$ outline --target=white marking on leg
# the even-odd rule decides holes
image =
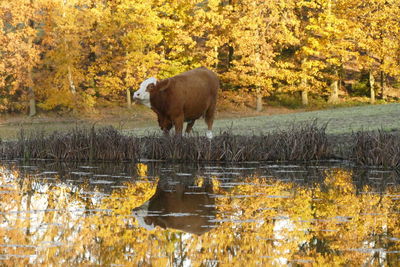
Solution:
[[[207,130],[206,132],[206,136],[208,139],[212,139],[213,138],[213,134],[211,130]]]

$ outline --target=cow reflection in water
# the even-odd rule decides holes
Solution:
[[[158,226],[165,229],[171,228],[194,234],[200,235],[212,229],[215,225],[215,198],[209,195],[212,193],[212,186],[209,182],[205,182],[205,185],[199,186],[194,186],[194,179],[187,177],[187,181],[180,183],[164,181],[159,181],[155,194],[145,203],[141,206],[133,210],[134,216],[138,221],[140,226],[145,228],[151,230]],[[189,179],[191,182],[187,183]]]

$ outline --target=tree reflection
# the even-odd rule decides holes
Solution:
[[[45,183],[31,177],[19,177],[19,173],[0,168],[0,265],[60,265],[115,264],[144,266],[151,265],[231,265],[235,266],[250,265],[279,265],[291,263],[302,265],[399,265],[400,224],[398,204],[400,193],[399,186],[388,187],[382,192],[375,192],[373,188],[367,185],[360,189],[354,186],[352,173],[337,168],[326,172],[324,182],[310,187],[257,177],[247,177],[228,189],[216,178],[193,178],[147,180],[147,166],[142,164],[137,166],[139,181],[126,183],[126,187],[104,194],[85,185],[73,186],[61,182]],[[142,219],[155,227],[140,227],[134,211],[145,206],[152,216]]]

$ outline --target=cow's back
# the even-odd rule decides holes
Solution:
[[[204,67],[203,67],[185,72],[176,76],[172,77],[175,85],[173,89],[174,93],[175,103],[182,106],[185,117],[185,120],[197,119],[203,115],[211,106],[215,106],[219,87],[219,80],[216,74]]]

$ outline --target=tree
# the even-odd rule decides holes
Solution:
[[[343,9],[347,1],[333,0],[315,0],[313,7],[318,10],[310,20],[309,24],[305,29],[310,32],[310,37],[307,41],[307,45],[303,48],[308,54],[314,64],[319,66],[319,72],[323,72],[325,80],[329,82],[329,91],[330,95],[327,101],[334,104],[338,102],[339,86],[340,77],[343,65],[355,57],[354,47],[354,43],[350,36],[352,28],[346,17],[341,16],[339,11]]]
[[[233,6],[232,1],[211,0],[197,5],[198,6],[195,10],[192,33],[196,41],[196,46],[194,50],[197,60],[200,64],[209,68],[213,69],[218,72],[224,72],[228,70],[230,66],[233,51],[232,46],[233,41],[230,35],[232,29],[231,29]]]
[[[396,1],[373,0],[375,1],[351,1],[348,17],[351,19],[354,25],[353,32],[354,39],[357,44],[357,51],[359,54],[359,64],[370,73],[371,81],[374,75],[378,75],[380,84],[380,99],[386,99],[385,85],[387,75],[397,76],[400,74],[399,69],[400,65],[396,53],[398,55],[400,39],[400,23],[398,19],[400,12],[400,3]],[[371,94],[373,87],[373,81],[371,84]]]
[[[76,0],[63,0],[57,1],[51,0],[47,0],[40,11],[42,15],[41,28],[42,26],[42,37],[41,44],[44,49],[40,69],[36,72],[37,82],[41,89],[38,93],[40,94],[41,102],[40,107],[47,110],[62,108],[75,110],[80,109],[87,109],[94,105],[94,94],[89,90],[85,90],[82,86],[85,82],[87,78],[87,61],[90,55],[90,45],[89,41],[92,33],[92,28],[95,21],[93,6],[84,3],[88,1]]]
[[[225,77],[237,85],[244,87],[250,92],[254,93],[257,98],[256,110],[261,111],[262,107],[262,97],[270,95],[274,89],[274,79],[279,76],[280,69],[276,63],[276,59],[281,49],[290,44],[297,41],[290,30],[297,23],[292,18],[292,5],[278,1],[254,1],[245,0],[241,1],[232,1],[232,10],[230,19],[231,23],[229,26],[231,30],[229,34],[232,41],[233,53],[232,65]]]
[[[200,41],[198,37],[201,36],[201,31],[197,31],[198,20],[202,18],[197,13],[203,8],[203,1],[198,0],[186,1],[181,0],[177,1],[169,0],[160,0],[155,2],[155,7],[160,18],[160,30],[162,34],[162,40],[158,47],[161,58],[159,69],[159,78],[166,78],[201,65],[200,61],[202,56],[199,50],[198,42]]]
[[[29,101],[29,115],[32,116],[36,114],[36,104],[35,85],[33,79],[33,72],[39,61],[40,48],[37,44],[38,31],[38,12],[40,5],[40,1],[24,0],[19,1],[4,1],[0,2],[0,38],[2,46],[0,48],[0,90],[1,94],[0,101],[0,111],[19,110],[26,108],[24,104],[19,102]]]
[[[141,81],[149,76],[154,74],[156,68],[160,63],[160,56],[155,46],[162,40],[162,36],[158,26],[161,22],[155,9],[152,2],[139,0],[133,1],[124,0],[122,1],[108,1],[104,4],[98,3],[96,10],[97,15],[94,31],[91,42],[91,47],[94,59],[89,68],[90,80],[87,80],[87,86],[92,88],[101,97],[115,99],[121,93],[125,92],[128,108],[130,105],[130,93],[133,88],[137,88]]]
[[[311,60],[312,54],[307,47],[309,39],[313,37],[310,31],[305,30],[310,23],[310,20],[315,13],[313,11],[316,5],[314,1],[298,1],[297,3],[293,3],[293,16],[292,21],[296,22],[292,30],[296,42],[294,42],[285,50],[281,51],[279,61],[282,66],[281,91],[288,92],[295,92],[300,91],[301,93],[302,105],[307,106],[309,102],[309,92],[313,91],[317,92],[321,85],[317,82],[318,80],[319,64],[315,64],[316,62]]]

